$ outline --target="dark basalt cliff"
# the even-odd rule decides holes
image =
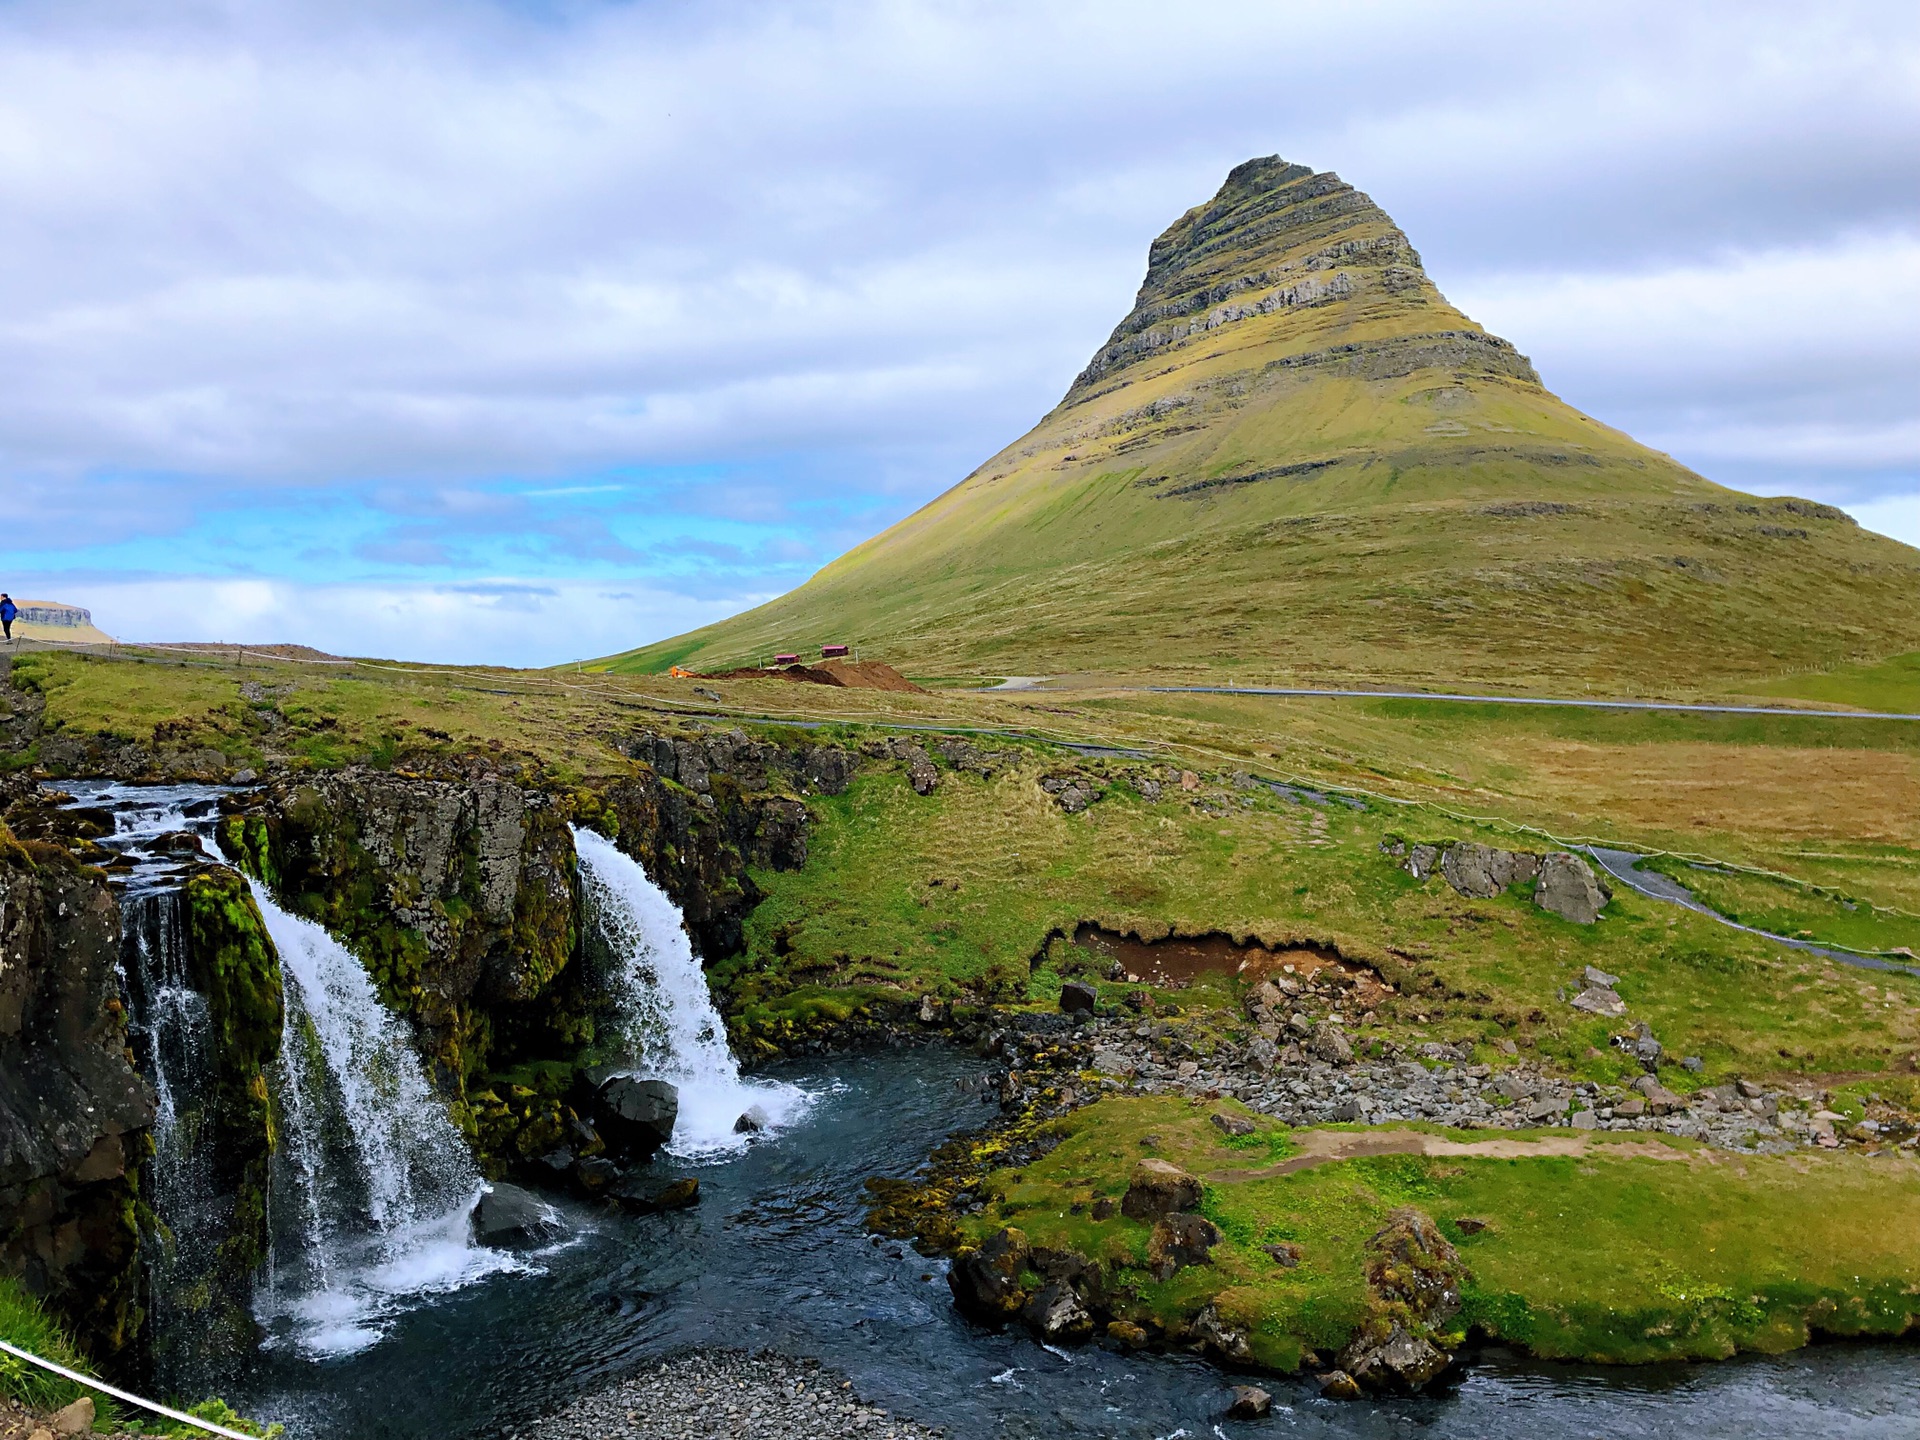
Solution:
[[[0,1269],[17,1276],[81,1337],[98,1360],[110,1364],[132,1346],[142,1319],[136,1258],[139,1244],[137,1167],[146,1152],[155,1099],[131,1063],[115,969],[120,937],[119,911],[103,873],[80,864],[58,845],[39,842],[18,843],[0,826]]]

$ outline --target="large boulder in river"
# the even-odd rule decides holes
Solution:
[[[1577,924],[1595,924],[1611,893],[1584,859],[1566,852],[1548,854],[1542,861],[1534,900],[1539,907]]]
[[[653,1214],[692,1207],[698,1203],[700,1191],[699,1180],[694,1177],[668,1178],[630,1171],[614,1182],[608,1191],[609,1196],[625,1209],[638,1214]]]
[[[1422,1389],[1442,1374],[1451,1365],[1451,1356],[1428,1340],[1413,1333],[1403,1326],[1395,1325],[1384,1339],[1375,1340],[1363,1337],[1354,1341],[1337,1357],[1340,1368],[1361,1386],[1371,1390],[1409,1393]]]
[[[1170,1162],[1153,1158],[1140,1160],[1135,1167],[1121,1205],[1122,1213],[1130,1218],[1150,1223],[1173,1213],[1191,1210],[1201,1202],[1201,1183],[1194,1177]]]
[[[560,1217],[554,1208],[527,1190],[502,1182],[493,1182],[482,1195],[472,1215],[473,1236],[476,1243],[496,1248],[524,1248],[544,1244],[556,1236],[562,1228]]]
[[[611,1150],[629,1163],[650,1158],[671,1138],[678,1114],[679,1102],[677,1088],[668,1081],[617,1075],[604,1082],[594,1096],[594,1126]]]

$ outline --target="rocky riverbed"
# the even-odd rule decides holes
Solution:
[[[816,1362],[769,1353],[710,1350],[672,1357],[611,1388],[581,1400],[517,1432],[514,1440],[604,1440],[608,1437],[630,1437],[634,1440],[705,1440],[739,1436],[741,1440],[936,1440],[946,1432],[895,1418],[879,1407],[863,1402],[846,1379]]]

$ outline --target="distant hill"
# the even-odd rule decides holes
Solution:
[[[17,638],[87,644],[112,644],[114,639],[94,626],[91,615],[87,609],[62,602],[15,597],[14,602],[20,612],[14,623],[13,634]]]
[[[1602,686],[1628,691],[1733,687],[1778,674],[1920,649],[1920,552],[1861,530],[1840,510],[1798,499],[1763,500],[1724,488],[1570,407],[1546,390],[1528,359],[1448,304],[1405,236],[1373,201],[1335,176],[1269,157],[1235,167],[1216,197],[1182,217],[1154,242],[1136,304],[1046,418],[959,484],[780,598],[726,621],[601,662],[613,670],[718,669],[825,642],[849,642],[913,675],[1096,673],[1152,679]]]

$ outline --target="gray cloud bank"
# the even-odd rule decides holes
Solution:
[[[1907,5],[1165,4],[553,4],[19,0],[0,7],[0,469],[11,496],[0,557],[17,565],[88,542],[153,540],[284,493],[345,486],[447,492],[500,478],[579,477],[611,467],[726,462],[695,510],[818,515],[810,564],[845,536],[843,498],[901,514],[1020,432],[1050,405],[1128,304],[1152,236],[1246,156],[1274,151],[1343,173],[1402,221],[1450,297],[1534,356],[1554,389],[1719,479],[1862,501],[1920,489],[1920,12]],[[424,510],[358,553],[389,568],[447,561]],[[644,565],[644,548],[585,531],[551,551]]]

